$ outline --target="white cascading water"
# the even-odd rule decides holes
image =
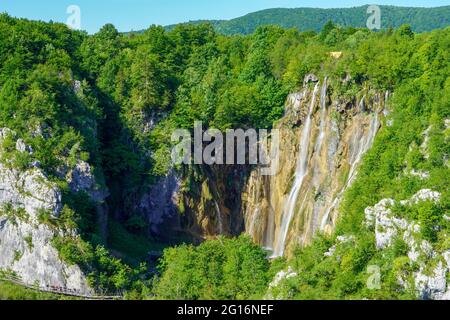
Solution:
[[[270,171],[265,171],[268,168],[260,168],[260,174],[263,172],[270,172],[271,175],[277,174],[279,169],[280,143],[280,136],[275,133],[271,134],[271,140],[269,144],[267,140],[263,145],[265,149],[269,150]],[[263,240],[262,244],[263,248],[270,252],[273,252],[273,245],[275,229],[275,223],[274,218],[275,214],[272,212],[267,217],[265,228],[263,235]],[[256,224],[261,221],[261,215],[262,211],[259,205],[252,209],[251,210],[251,205],[247,208],[246,212],[252,212],[251,217],[247,226],[248,234],[255,238]],[[289,95],[290,102],[293,104],[300,102],[302,97],[297,94]],[[259,200],[261,191],[258,187],[254,194],[254,198]]]
[[[321,88],[320,97],[320,105],[321,111],[320,116],[319,133],[315,145],[314,149],[314,153],[315,161],[314,159],[313,183],[316,184],[320,182],[316,179],[320,179],[321,175],[320,161],[321,155],[322,146],[327,132],[328,122],[326,102],[327,102],[326,96],[327,92],[327,77],[325,77],[323,84]],[[313,215],[312,229],[314,234],[319,225],[319,215],[317,211]]]
[[[278,257],[283,256],[285,248],[285,244],[290,224],[293,217],[299,192],[301,188],[307,171],[309,154],[309,147],[312,119],[312,115],[314,110],[315,102],[319,86],[319,83],[316,83],[313,93],[309,110],[301,134],[301,139],[299,149],[300,153],[295,174],[295,180],[287,201],[283,209],[283,213],[281,217],[281,224],[277,236],[272,257]]]
[[[214,200],[215,207],[217,215],[218,224],[219,230],[219,234],[221,234],[222,236],[224,229],[223,231],[223,226],[222,217],[219,205],[218,205],[217,201]]]
[[[327,121],[326,116],[326,103],[327,81],[327,77],[325,77],[324,82],[322,86],[320,96],[321,112],[319,130],[319,135],[316,144],[315,149],[315,153],[319,156],[324,138],[325,137],[326,121]]]
[[[332,210],[337,206],[340,201],[340,198],[342,194],[342,190],[335,198],[330,207],[328,207],[322,219],[320,229],[322,231],[324,231],[326,226],[327,226],[329,217]]]
[[[328,222],[331,211],[337,207],[341,200],[344,193],[347,189],[352,183],[356,176],[357,170],[356,170],[363,156],[370,148],[373,142],[378,131],[379,125],[379,117],[376,111],[373,116],[370,124],[369,131],[364,142],[359,143],[359,147],[355,157],[352,159],[350,159],[351,166],[346,184],[343,188],[335,198],[330,207],[328,207],[322,219],[320,228],[323,232]]]
[[[348,187],[353,181],[356,176],[356,170],[363,156],[370,148],[373,143],[379,127],[379,116],[377,111],[375,111],[370,124],[369,131],[367,135],[366,141],[362,144],[357,154],[356,158],[352,163],[349,175],[349,178],[347,182],[346,187]]]
[[[269,252],[273,252],[274,235],[275,231],[275,223],[274,219],[275,215],[272,211],[268,216],[267,226],[266,231],[264,238],[264,243],[263,247]]]
[[[250,223],[248,230],[248,234],[253,235],[255,231],[255,229],[256,221],[259,215],[260,208],[258,207],[256,207],[252,215]]]
[[[264,236],[264,247],[268,252],[273,252],[273,247],[276,227],[275,222],[275,213],[271,207],[268,215],[267,220],[266,228]],[[272,138],[271,151],[272,156],[271,159],[272,174],[277,174],[279,169],[280,147],[280,138],[279,134],[275,134]],[[296,97],[297,101],[300,101],[301,97]],[[269,199],[272,195],[268,195]]]

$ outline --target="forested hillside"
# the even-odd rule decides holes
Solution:
[[[367,12],[367,6],[359,7],[328,9],[310,8],[294,8],[290,9],[286,8],[268,9],[248,14],[244,16],[229,20],[193,21],[188,23],[195,24],[209,22],[214,26],[216,31],[227,35],[240,34],[249,34],[254,32],[259,26],[268,25],[276,25],[286,28],[295,28],[300,31],[320,31],[328,21],[332,21],[336,24],[347,27],[361,28],[366,26],[366,22],[369,16]],[[382,29],[393,28],[397,28],[403,24],[410,24],[414,32],[423,32],[446,27],[449,23],[450,10],[450,6],[432,8],[379,6],[381,10],[381,25]],[[170,30],[173,26],[168,27]]]
[[[297,273],[270,293],[284,298],[336,298],[417,298],[417,294],[398,285],[397,276],[404,272],[410,278],[419,265],[408,260],[407,249],[400,238],[391,249],[380,250],[376,247],[374,230],[363,226],[364,210],[386,197],[404,201],[425,187],[441,193],[440,203],[426,202],[413,207],[395,206],[395,213],[421,225],[420,239],[426,239],[435,251],[441,253],[450,249],[448,212],[449,208],[448,121],[450,114],[450,32],[448,21],[450,6],[436,11],[421,9],[382,9],[394,27],[402,23],[395,17],[404,16],[420,32],[438,27],[442,29],[416,35],[408,25],[375,33],[359,27],[365,18],[364,8],[348,9],[351,18],[356,10],[363,20],[357,21],[343,15],[335,22],[344,26],[328,23],[317,33],[313,31],[334,16],[334,11],[315,12],[307,15],[321,18],[320,23],[303,21],[298,30],[274,26],[256,27],[275,17],[283,17],[283,26],[291,27],[289,15],[277,10],[264,13],[268,20],[249,17],[242,27],[232,23],[212,25],[177,25],[169,31],[154,25],[140,34],[120,34],[113,25],[106,25],[95,35],[70,30],[63,24],[37,22],[0,15],[0,127],[13,130],[2,138],[1,165],[20,172],[37,168],[62,190],[62,210],[57,218],[40,211],[39,222],[59,230],[52,242],[62,259],[70,265],[78,265],[87,276],[91,286],[100,292],[124,293],[129,298],[208,299],[253,299],[267,297],[270,282],[280,270],[291,268]],[[194,121],[201,120],[206,127],[224,130],[231,128],[269,128],[284,115],[284,104],[288,93],[300,89],[306,75],[311,73],[322,79],[328,76],[332,90],[330,98],[351,97],[362,88],[391,92],[389,123],[385,122],[353,185],[345,195],[336,232],[330,235],[319,235],[310,247],[297,249],[291,257],[266,260],[266,252],[245,235],[227,234],[194,247],[188,234],[162,236],[149,228],[150,221],[137,204],[149,187],[172,170],[180,171],[182,192],[194,194],[204,172],[200,166],[170,167],[171,131],[177,128],[192,129]],[[81,163],[88,163],[95,183],[93,194],[72,186],[67,177]],[[365,288],[367,265],[382,265],[383,287],[376,292]],[[339,257],[325,255],[338,236],[351,236],[354,244],[338,248]],[[20,212],[3,203],[2,219],[26,221]],[[146,256],[149,250],[170,246],[156,263]],[[108,210],[106,227],[101,221],[99,208],[106,203]],[[413,169],[429,173],[426,179],[403,173]],[[21,152],[16,145],[19,137],[33,152]],[[299,9],[291,18],[296,21],[306,13]],[[426,154],[420,151],[428,128]],[[179,204],[180,219],[190,219]],[[227,37],[221,33],[252,33]],[[339,59],[329,52],[343,52]],[[21,260],[20,251],[13,259]]]

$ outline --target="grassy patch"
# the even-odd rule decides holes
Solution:
[[[29,216],[25,210],[24,208],[15,208],[12,203],[4,203],[0,208],[0,216],[3,216],[7,218],[14,226],[17,226],[19,220],[20,221],[28,222],[29,218]]]

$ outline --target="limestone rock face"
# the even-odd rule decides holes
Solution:
[[[67,172],[66,177],[70,187],[73,192],[84,191],[87,193],[94,202],[102,202],[108,195],[107,191],[97,185],[96,179],[91,169],[91,167],[88,162],[82,161],[78,161],[75,167]]]
[[[397,279],[401,287],[406,290],[414,290],[418,299],[429,300],[450,300],[450,284],[447,279],[450,272],[450,249],[439,253],[428,241],[421,238],[419,224],[402,218],[396,217],[391,209],[397,202],[391,199],[384,199],[375,205],[365,209],[365,219],[363,223],[375,233],[376,245],[379,251],[388,249],[396,238],[402,239],[408,247],[409,265],[403,270],[398,270]],[[273,293],[284,292],[283,287],[289,279],[297,277],[297,273],[290,266],[288,271],[283,271],[276,275],[268,289],[268,299],[274,298]],[[413,206],[423,201],[431,201],[436,202],[440,201],[441,193],[427,189],[419,191],[409,199],[401,201],[397,204],[405,206]],[[337,251],[345,250],[345,246],[351,246],[356,237],[351,235],[337,236],[335,242],[324,255],[325,259],[331,257],[340,261]],[[274,295],[278,298],[285,299],[289,297]]]
[[[420,232],[420,226],[413,222],[409,223],[404,219],[396,217],[392,215],[391,207],[395,204],[395,201],[391,199],[384,199],[374,206],[366,208],[365,211],[366,225],[369,227],[374,227],[376,242],[377,249],[383,249],[391,245],[395,237],[399,235],[403,237],[406,242],[412,246],[414,246],[414,240],[413,235]],[[426,189],[422,189],[411,198],[412,199],[400,201],[400,204],[405,206],[417,204],[418,202],[430,200],[436,202],[440,200],[440,193]],[[430,247],[430,244],[423,244],[423,248]],[[416,255],[413,252],[412,257]]]
[[[204,166],[198,169],[198,172],[193,172],[189,173],[189,178],[182,181],[180,188],[179,203],[179,223],[180,229],[184,230],[195,240],[200,240],[214,238],[220,234],[238,236],[244,231],[244,219],[242,213],[242,199],[241,195],[244,187],[249,169],[244,165],[215,165],[211,166]]]
[[[57,217],[61,208],[61,194],[55,185],[49,182],[43,173],[37,168],[30,169],[25,172],[20,172],[14,169],[9,169],[0,163],[0,204],[10,204],[15,208],[22,208],[30,215],[35,217],[40,209],[48,210],[53,216]]]
[[[32,153],[33,151],[31,147],[26,145],[22,139],[18,139],[16,142],[16,149],[21,152],[27,152]]]
[[[288,267],[287,271],[283,270],[282,270],[276,274],[274,278],[270,284],[269,283],[269,288],[267,293],[265,297],[265,299],[270,300],[276,299],[277,300],[284,300],[289,298],[290,297],[285,295],[280,292],[277,292],[279,287],[283,285],[285,281],[289,280],[289,279],[297,277],[298,275],[297,273],[293,271],[292,267]]]
[[[32,166],[28,170],[20,171],[4,164],[0,164],[0,271],[13,273],[28,285],[35,285],[46,290],[55,288],[72,291],[82,295],[92,293],[92,289],[88,287],[87,279],[78,266],[72,266],[68,265],[60,259],[57,251],[51,243],[55,235],[62,235],[62,230],[40,223],[40,214],[50,214],[54,219],[59,216],[61,209],[61,193],[56,184],[49,181],[44,173],[38,168]],[[22,140],[18,139],[16,145],[18,152],[33,152]],[[11,134],[11,130],[5,128],[0,130],[0,138],[4,138],[6,134]]]
[[[338,236],[336,240],[336,244],[335,244],[326,252],[324,254],[325,257],[330,257],[334,256],[338,246],[344,244],[355,241],[353,236]],[[340,260],[340,258],[337,259]]]
[[[418,297],[422,299],[443,300],[447,300],[448,298],[447,285],[446,276],[449,268],[440,261],[437,266],[433,271],[431,275],[424,274],[422,270],[416,273],[414,279],[416,289],[418,293]]]
[[[329,93],[332,82],[326,78],[322,80],[307,76],[304,86],[299,92],[289,95],[286,104],[284,117],[274,126],[280,131],[280,144],[275,161],[278,171],[273,175],[267,177],[260,174],[259,168],[252,172],[243,195],[243,207],[246,229],[256,242],[273,251],[275,256],[290,254],[292,248],[296,245],[304,246],[309,244],[316,232],[332,233],[338,214],[337,210],[345,191],[354,181],[359,166],[365,153],[369,150],[380,127],[388,95],[365,89],[352,99],[335,97],[331,98]]]
[[[48,226],[31,222],[18,221],[14,222],[4,217],[0,217],[0,269],[4,271],[14,272],[22,281],[30,285],[35,285],[43,289],[60,288],[66,290],[70,290],[81,295],[88,295],[92,293],[92,289],[88,286],[86,278],[78,266],[70,266],[60,260],[57,250],[52,245],[52,240],[55,234]]]
[[[333,230],[338,213],[337,209],[344,193],[354,180],[363,156],[371,146],[380,127],[389,94],[364,89],[353,98],[331,97],[332,82],[309,73],[305,78],[303,88],[287,97],[284,116],[274,127],[280,131],[280,143],[273,165],[278,169],[273,176],[262,175],[260,169],[249,166],[199,166],[197,173],[181,173],[178,188],[169,175],[154,186],[138,201],[137,211],[145,213],[150,225],[151,232],[164,233],[167,226],[175,224],[178,229],[200,239],[214,238],[218,234],[237,235],[245,231],[258,243],[267,249],[290,252],[294,245],[307,245],[318,231],[329,233]],[[300,175],[303,181],[295,191],[294,184]],[[171,220],[172,211],[177,211],[178,222]],[[288,201],[293,209],[287,210]]]
[[[139,209],[146,217],[149,225],[150,231],[155,234],[162,232],[161,225],[175,218],[178,211],[178,201],[180,185],[180,179],[173,170],[167,176],[162,178],[154,185],[150,189],[150,190],[143,195],[139,202]]]
[[[68,179],[70,187],[75,191],[88,190],[93,187],[95,181],[91,173],[91,170],[89,164],[81,160],[76,166],[70,173]]]
[[[11,129],[7,128],[0,128],[0,139],[2,140],[8,136],[8,135],[13,134],[13,131]]]
[[[304,84],[309,84],[307,83],[313,82],[315,83],[319,81],[319,79],[313,74],[307,74],[304,79]]]
[[[413,285],[417,293],[417,297],[421,299],[430,299],[437,300],[450,298],[449,292],[450,284],[447,284],[447,275],[450,271],[450,250],[440,253],[436,252],[428,241],[420,239],[420,225],[414,222],[409,222],[405,219],[394,216],[392,212],[391,207],[397,203],[391,199],[384,199],[374,206],[366,208],[365,213],[365,222],[366,226],[373,229],[375,233],[376,245],[379,250],[385,249],[393,244],[393,240],[399,237],[405,241],[409,248],[408,257],[411,263],[417,263],[419,267],[418,271],[414,271],[412,276],[413,280],[412,284],[402,275],[399,276],[398,281],[405,289],[409,288]],[[431,201],[436,202],[440,201],[441,194],[428,189],[424,189],[417,192],[411,199],[400,201],[400,205],[407,206],[415,205],[423,201]],[[430,269],[430,264],[433,261],[438,261],[436,265]]]
[[[438,202],[440,199],[441,195],[439,192],[433,191],[429,189],[423,189],[418,192],[409,200],[401,202],[403,205],[408,204],[417,204],[418,202],[425,201],[430,200],[428,201]]]
[[[297,276],[297,273],[293,271],[294,270],[290,267],[288,267],[287,271],[281,270],[283,271],[278,272],[274,278],[274,279],[269,285],[270,288],[276,287],[282,280],[291,278]]]

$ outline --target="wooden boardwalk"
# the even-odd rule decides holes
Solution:
[[[40,287],[40,286],[31,285],[22,281],[20,278],[13,276],[8,275],[8,276],[2,275],[4,276],[0,276],[0,281],[3,281],[12,283],[26,288],[32,290],[39,292],[65,296],[79,298],[87,300],[122,300],[124,299],[123,295],[108,296],[106,295],[89,295],[83,294],[76,290],[55,286]]]

